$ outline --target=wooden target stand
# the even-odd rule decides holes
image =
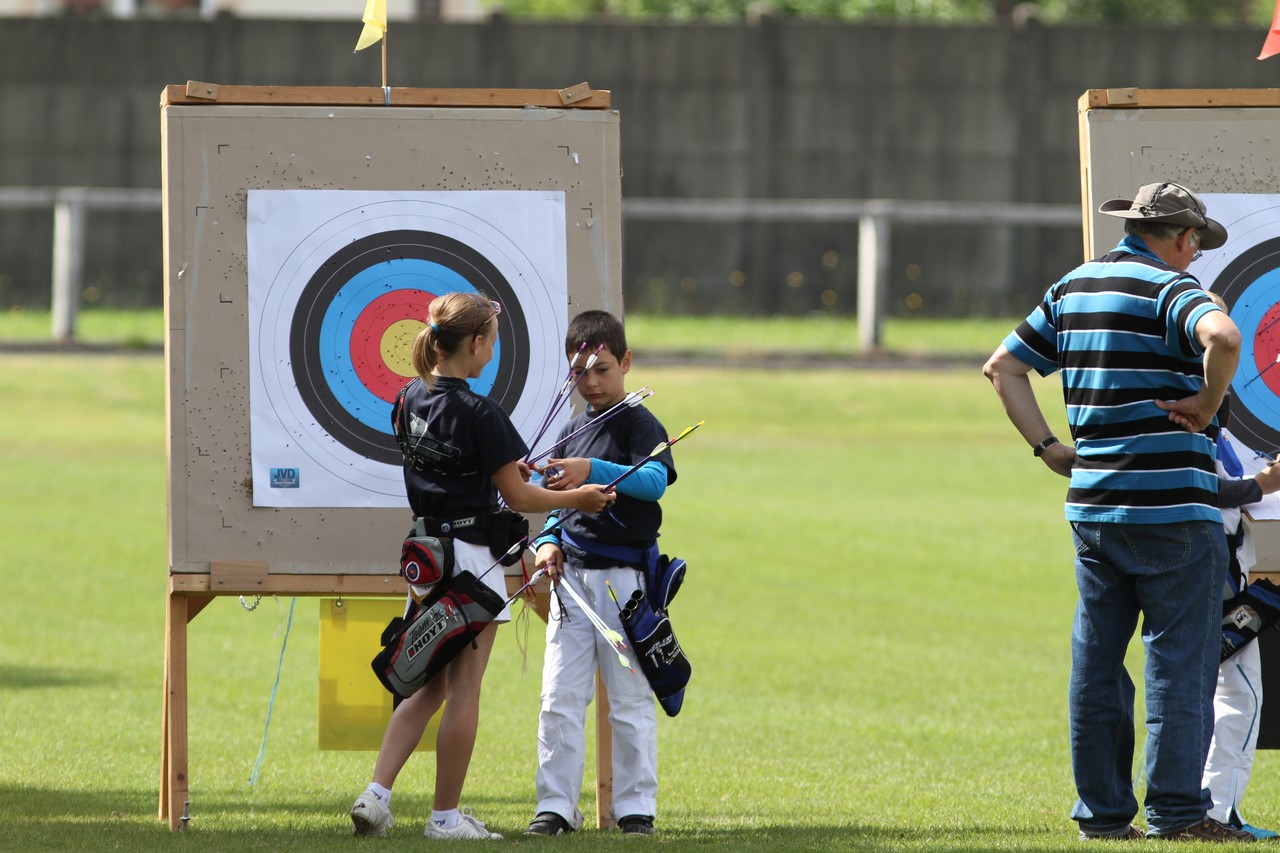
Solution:
[[[190,820],[188,716],[188,625],[215,597],[251,595],[383,597],[405,598],[407,591],[399,575],[300,575],[294,576],[268,575],[266,563],[214,563],[208,575],[170,574],[166,613],[162,751],[159,819],[168,821],[171,830],[183,829]],[[601,678],[597,677],[594,703],[596,716],[596,826],[601,829],[610,827],[612,800],[612,753],[608,698]],[[534,610],[545,623],[548,616],[549,593],[546,581],[535,586]],[[507,575],[508,596],[514,594],[525,581],[518,575]]]
[[[561,90],[228,86],[193,81],[165,87],[161,99],[164,225],[167,405],[169,416],[169,573],[167,587],[159,817],[176,831],[190,822],[190,757],[188,734],[188,624],[219,595],[405,597],[405,584],[368,558],[403,535],[403,513],[374,508],[284,511],[255,508],[244,488],[250,410],[246,351],[246,191],[254,189],[435,190],[553,190],[564,193],[569,300],[575,309],[621,310],[621,194],[618,123],[608,92],[580,84]],[[597,827],[607,828],[612,804],[611,741],[607,699],[597,679]],[[545,620],[549,599],[545,586],[538,591],[535,608]],[[326,535],[338,518],[349,536]],[[522,579],[508,577],[512,593]]]
[[[1169,179],[1183,182],[1199,193],[1273,193],[1280,175],[1280,150],[1272,141],[1280,131],[1280,89],[1169,89],[1112,88],[1086,90],[1078,100],[1084,260],[1096,257],[1113,244],[1120,231],[1118,221],[1097,211],[1104,198],[1129,198],[1142,184]],[[1251,520],[1257,559],[1249,577],[1280,583],[1280,520]],[[1255,640],[1261,648],[1263,696],[1280,694],[1280,631],[1272,628]],[[1258,721],[1258,749],[1280,749],[1280,701],[1265,700]]]

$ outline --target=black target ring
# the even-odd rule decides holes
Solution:
[[[332,387],[322,363],[323,338],[322,327],[338,294],[357,274],[387,260],[414,259],[440,265],[461,277],[475,289],[501,302],[504,310],[499,317],[499,348],[496,374],[488,393],[507,413],[514,410],[527,379],[528,362],[518,355],[529,351],[528,329],[519,299],[505,276],[485,256],[468,245],[443,234],[418,230],[394,230],[362,237],[343,246],[319,266],[300,293],[290,325],[289,352],[293,376],[300,399],[323,431],[359,456],[390,465],[400,465],[400,452],[388,425],[385,432],[367,425],[349,411]]]

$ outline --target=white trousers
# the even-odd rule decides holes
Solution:
[[[584,819],[578,807],[584,773],[586,709],[594,693],[595,673],[599,668],[609,702],[612,733],[613,819],[634,814],[656,816],[657,774],[657,730],[655,699],[630,647],[625,652],[635,672],[623,667],[613,649],[567,593],[555,593],[548,622],[538,733],[537,812],[555,812],[577,829]],[[566,565],[565,572],[573,588],[605,623],[625,637],[618,610],[605,585],[607,581],[624,604],[641,583],[640,574],[632,568],[582,569]]]
[[[1207,816],[1222,822],[1228,821],[1233,810],[1240,815],[1240,804],[1245,795],[1254,760],[1263,697],[1259,648],[1256,638],[1221,665],[1214,702],[1215,726],[1202,783],[1210,790],[1213,802]]]

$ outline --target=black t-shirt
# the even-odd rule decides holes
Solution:
[[[404,437],[410,450],[421,463],[416,466],[406,458],[404,476],[409,504],[415,516],[456,517],[471,513],[497,511],[499,495],[491,477],[501,467],[528,454],[528,448],[507,415],[495,401],[473,393],[465,380],[438,376],[430,389],[418,378],[406,385],[404,400],[406,427]],[[393,426],[399,431],[400,408],[393,407]]]
[[[654,415],[642,406],[634,406],[622,411],[605,422],[564,444],[559,442],[598,414],[590,411],[576,417],[561,431],[557,441],[555,456],[559,458],[584,457],[600,459],[629,467],[649,455],[658,444],[666,441],[668,436],[663,426]],[[575,511],[566,519],[563,530],[574,540],[645,549],[656,540],[663,515],[658,501],[636,499],[620,492],[612,507],[594,515]],[[671,452],[665,449],[656,459],[667,468],[667,484],[675,483],[677,477]],[[605,564],[616,565],[616,561],[604,560]],[[589,568],[592,561],[585,561]]]

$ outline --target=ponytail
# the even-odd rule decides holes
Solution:
[[[433,382],[433,370],[443,359],[453,355],[475,335],[483,333],[488,322],[497,316],[487,296],[479,293],[452,292],[435,297],[430,304],[426,325],[415,338],[411,352],[412,367],[429,388]]]

